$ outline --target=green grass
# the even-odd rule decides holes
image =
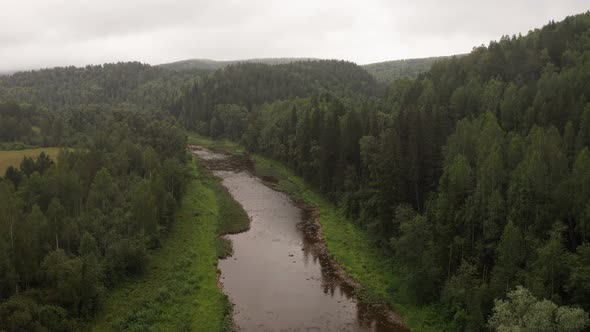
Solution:
[[[248,230],[250,226],[250,221],[248,215],[240,204],[233,199],[231,195],[218,179],[214,178],[209,180],[210,187],[215,193],[218,200],[219,210],[220,234],[235,234]]]
[[[417,306],[403,292],[401,281],[404,273],[396,269],[394,262],[379,249],[375,246],[365,231],[357,227],[341,213],[339,209],[316,192],[290,170],[279,162],[257,155],[251,155],[255,162],[255,170],[258,176],[271,176],[279,181],[272,185],[278,190],[284,191],[295,197],[303,199],[307,203],[319,209],[323,234],[330,254],[338,261],[348,274],[364,287],[363,294],[358,294],[368,301],[381,301],[385,302],[402,315],[407,326],[414,331],[435,331],[454,330],[445,319],[444,310],[437,305]],[[226,141],[221,143],[196,135],[191,135],[193,143],[209,148],[223,150],[227,146],[226,152],[244,151],[237,144]]]
[[[188,132],[187,135],[188,140],[188,144],[194,145],[198,145],[206,147],[212,150],[222,151],[234,154],[242,154],[246,152],[245,148],[240,145],[233,142],[229,140],[213,140],[197,134],[196,133]]]
[[[258,155],[254,155],[256,174],[260,176],[271,176],[277,179],[276,189],[286,192],[319,209],[323,235],[330,254],[337,260],[350,276],[364,287],[364,292],[360,294],[365,301],[384,301],[401,314],[405,322],[410,329],[416,331],[440,331],[452,329],[444,319],[444,312],[437,305],[423,306],[414,306],[401,289],[401,272],[395,269],[395,265],[391,258],[386,256],[381,249],[375,247],[367,232],[359,228],[344,216],[338,208],[312,189],[299,177],[281,163]]]
[[[221,190],[219,181],[195,163],[194,170],[195,178],[191,182],[178,212],[173,230],[162,242],[162,247],[150,253],[148,269],[142,276],[128,280],[108,292],[103,308],[92,325],[91,331],[221,331],[229,325],[228,316],[231,307],[227,298],[219,289],[217,283],[217,264],[220,243],[218,237],[223,228],[222,215],[226,215],[222,207],[233,206],[230,217],[238,215],[237,207],[228,202],[229,194]]]
[[[34,148],[30,149],[16,150],[0,151],[0,176],[4,175],[7,168],[11,166],[18,167],[24,157],[31,157],[35,158],[42,152],[44,152],[50,156],[54,161],[58,155],[61,148],[55,147],[49,147],[47,148]]]
[[[246,231],[250,228],[250,220],[246,212],[240,204],[233,199],[231,195],[218,178],[214,178],[213,175],[208,172],[207,184],[215,193],[217,200],[219,213],[218,218],[218,235],[234,234]],[[231,256],[233,253],[233,248],[231,240],[222,236],[218,236],[217,248],[218,258],[225,258]]]

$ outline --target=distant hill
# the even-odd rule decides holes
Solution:
[[[319,60],[314,58],[259,58],[255,59],[234,60],[228,61],[219,61],[208,59],[191,59],[157,65],[162,68],[177,71],[181,71],[197,69],[202,70],[216,70],[232,64],[241,63],[258,63],[274,65],[277,64],[284,64],[301,61],[308,61]]]
[[[37,104],[49,109],[59,109],[65,107],[83,105],[112,105],[122,103],[141,109],[152,108],[158,108],[172,100],[176,99],[182,88],[191,84],[202,75],[210,74],[201,70],[190,70],[179,72],[167,70],[138,62],[120,62],[80,67],[71,66],[18,72],[7,75],[0,74],[0,100],[8,100],[23,103]]]
[[[451,57],[452,56],[441,56],[439,57],[434,57],[411,59],[395,60],[369,64],[361,66],[379,82],[388,83],[401,78],[415,78],[421,73],[428,71],[434,62]],[[156,66],[160,68],[175,71],[199,70],[208,71],[212,71],[224,68],[230,65],[240,63],[253,63],[274,65],[285,64],[302,61],[317,61],[317,58],[258,58],[251,59],[224,61],[220,61],[208,59],[190,59],[161,64]]]
[[[439,57],[433,57],[412,59],[408,59],[389,61],[369,64],[361,66],[380,82],[391,82],[397,79],[404,78],[416,78],[421,73],[428,71],[434,62],[442,60],[453,56],[441,56]],[[462,54],[455,56],[464,56]]]
[[[7,70],[5,71],[0,71],[0,76],[5,76],[10,75],[19,71],[14,70]]]
[[[328,92],[332,98],[342,98],[348,101],[353,100],[358,100],[360,96],[375,96],[378,88],[375,78],[361,67],[354,63],[340,60],[318,60],[314,61],[301,61],[272,65],[261,63],[246,63],[240,62],[232,64],[205,77],[190,88],[186,89],[184,93],[170,109],[171,113],[180,119],[180,123],[191,129],[196,129],[205,134],[209,134],[212,127],[217,124],[211,124],[217,105],[237,105],[251,109],[254,106],[279,100],[286,100],[316,96]]]

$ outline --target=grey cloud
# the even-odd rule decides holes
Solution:
[[[398,22],[406,33],[417,35],[444,36],[459,34],[467,34],[486,37],[491,36],[498,39],[501,35],[510,34],[524,33],[547,23],[550,19],[561,20],[567,15],[575,14],[588,10],[588,2],[584,0],[569,0],[559,1],[549,0],[527,1],[504,0],[488,1],[476,1],[454,0],[444,2],[432,0],[417,0],[408,5],[404,14]],[[489,40],[482,40],[484,44]]]
[[[205,1],[171,0],[21,0],[0,5],[0,70],[23,69],[61,65],[136,60],[151,63],[159,63],[188,58],[211,58],[223,60],[259,57],[299,57],[340,58],[362,63],[401,58],[442,55],[468,51],[474,46],[484,44],[505,34],[524,32],[544,24],[551,19],[559,20],[568,15],[588,10],[587,0],[540,1],[524,0],[481,2],[462,0],[437,1],[433,0],[394,1],[388,0],[328,0],[324,1],[310,0],[288,1],[256,0],[252,1],[228,0]]]

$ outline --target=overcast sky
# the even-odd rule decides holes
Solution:
[[[590,0],[499,0],[489,1],[459,0],[414,0],[410,1],[388,0],[210,0],[0,0],[0,71],[69,65],[80,65],[133,60],[155,64],[191,58],[205,58],[224,60],[271,57],[311,57],[345,59],[362,64],[388,60],[453,54],[469,52],[473,46],[484,44],[505,34],[525,33],[534,28],[542,26],[552,19],[561,20],[568,15],[584,12],[590,9]]]

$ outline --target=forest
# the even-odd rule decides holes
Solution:
[[[43,154],[36,158],[25,158],[18,168],[9,168],[0,184],[1,235],[0,240],[0,297],[6,299],[0,306],[0,327],[10,331],[65,331],[78,330],[77,319],[91,317],[100,305],[101,298],[106,289],[127,276],[141,273],[145,264],[146,249],[159,246],[159,237],[172,225],[174,213],[183,194],[187,176],[185,166],[185,139],[181,131],[168,121],[147,115],[127,113],[120,114],[100,112],[94,119],[94,124],[106,129],[92,134],[86,147],[73,150],[63,149],[55,162]]]
[[[175,119],[160,111],[140,112],[147,102],[151,111],[159,109],[158,98],[134,104],[131,95],[137,95],[154,77],[144,77],[139,64],[131,63],[95,68],[64,68],[17,74],[3,79],[2,100],[10,100],[0,104],[0,144],[3,150],[16,150],[25,147],[63,147],[55,161],[43,152],[36,158],[25,157],[19,165],[9,167],[0,182],[0,331],[76,331],[100,309],[105,292],[126,278],[143,273],[146,264],[147,250],[160,247],[160,240],[171,228],[189,176],[186,166],[186,137]],[[111,89],[122,95],[115,95],[97,85],[102,80],[102,87],[112,85]],[[128,77],[130,81],[120,81],[112,72]],[[135,81],[124,72],[133,73],[139,78]]]
[[[474,331],[510,326],[526,313],[515,314],[519,301],[528,301],[536,306],[531,315],[544,318],[523,327],[541,331],[567,325],[574,331],[587,326],[590,294],[590,243],[590,85],[590,13],[551,23],[524,36],[504,36],[463,56],[440,60],[418,78],[395,80],[384,92],[375,86],[374,78],[360,74],[361,69],[341,63],[343,76],[356,84],[334,84],[331,89],[293,90],[270,74],[286,68],[261,66],[256,77],[250,74],[251,66],[232,66],[187,90],[171,110],[181,123],[205,135],[239,141],[251,151],[283,161],[341,207],[354,222],[371,233],[376,244],[393,257],[395,263],[403,267],[406,290],[418,304],[441,303],[458,330]]]
[[[0,101],[16,101],[52,111],[77,106],[98,106],[105,105],[122,109],[156,111],[161,111],[164,105],[170,103],[178,97],[179,88],[198,79],[210,71],[197,68],[176,72],[159,67],[137,62],[121,62],[101,65],[89,65],[85,67],[74,67],[74,66],[18,72],[11,75],[0,76]]]
[[[364,65],[362,67],[380,82],[389,83],[393,81],[405,78],[414,79],[418,77],[421,74],[430,70],[431,66],[436,62],[449,57],[442,56],[438,57],[433,57],[413,59],[407,59],[381,62]],[[458,57],[463,55],[454,55]]]
[[[144,272],[147,251],[158,247],[173,225],[188,180],[187,131],[217,139],[227,139],[243,145],[249,152],[283,162],[340,209],[353,224],[369,234],[372,244],[392,259],[382,262],[400,271],[404,293],[417,305],[435,305],[452,330],[471,331],[493,330],[584,331],[590,324],[590,61],[590,12],[550,23],[525,35],[504,36],[465,55],[437,59],[427,71],[385,83],[354,63],[335,60],[311,60],[282,63],[232,63],[218,70],[160,68],[135,62],[82,67],[64,67],[0,76],[0,145],[4,151],[32,147],[62,147],[56,161],[43,154],[8,169],[0,180],[0,331],[76,331],[99,310],[104,294],[124,279]]]

